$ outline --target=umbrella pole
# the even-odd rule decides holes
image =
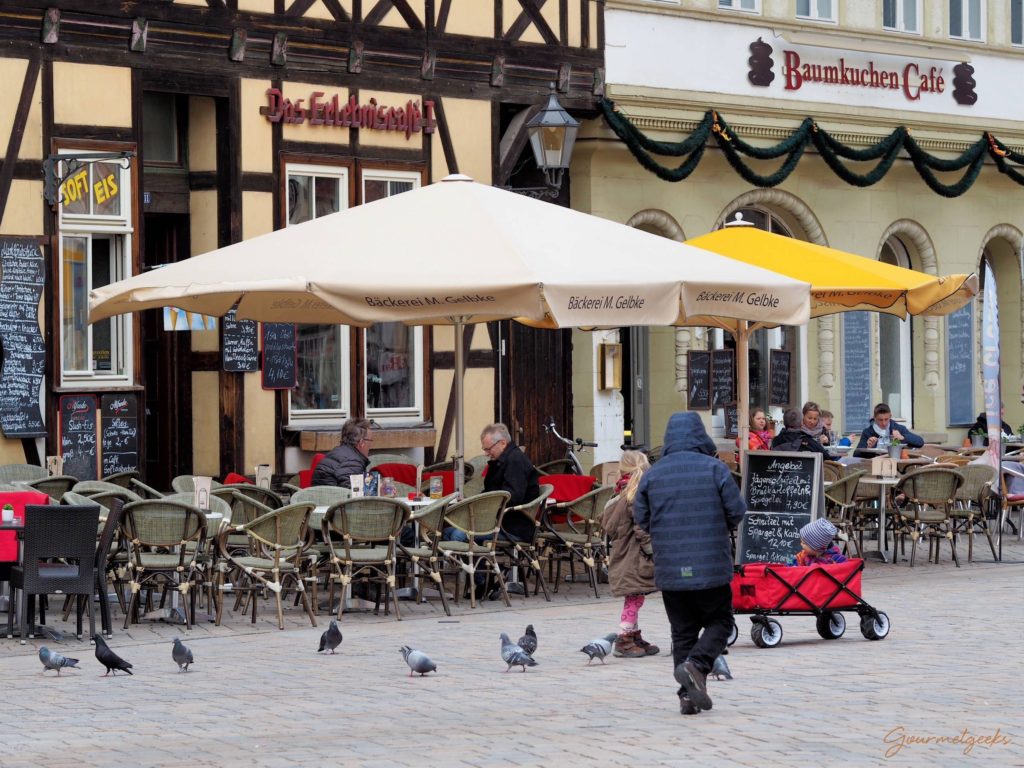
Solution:
[[[738,378],[738,389],[737,393],[739,432],[739,449],[737,456],[740,472],[743,468],[743,458],[748,449],[749,443],[749,351],[750,326],[746,320],[739,320],[735,334]]]
[[[454,458],[456,490],[460,499],[463,498],[464,484],[464,393],[463,389],[464,369],[464,342],[463,337],[464,317],[453,317],[455,337],[454,351],[455,357],[455,380],[456,416],[455,420],[456,446],[456,452]]]

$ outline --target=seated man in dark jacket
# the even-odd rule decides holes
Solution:
[[[342,427],[341,444],[325,456],[318,464],[313,474],[311,482],[312,486],[337,486],[351,489],[350,475],[364,474],[369,462],[368,456],[373,441],[370,422],[365,419],[349,419]]]
[[[771,450],[814,452],[822,453],[826,458],[831,458],[829,452],[817,439],[801,429],[803,418],[800,411],[789,409],[784,414],[783,421],[784,427],[773,440],[771,446]]]
[[[633,520],[638,527],[649,533],[653,549],[656,586],[662,591],[664,605],[671,628],[672,650],[681,714],[691,715],[713,707],[706,689],[706,677],[716,659],[725,650],[733,625],[731,580],[733,575],[730,529],[737,527],[747,508],[727,466],[714,457],[716,448],[697,413],[683,412],[673,414],[666,429],[662,456],[642,477],[634,499]]]
[[[887,447],[894,440],[899,440],[906,444],[906,447],[919,448],[924,445],[924,440],[902,425],[896,425],[892,423],[892,416],[890,407],[884,402],[876,405],[873,412],[873,419],[862,432],[854,454],[865,449],[873,449],[877,447]]]
[[[987,447],[989,443],[987,414],[984,410],[979,414],[975,423],[968,431],[968,435],[984,433],[985,435],[983,443]],[[1015,436],[1014,430],[1002,419],[1000,425],[1001,434],[1007,437]],[[1001,403],[1000,412],[1000,418],[1005,417],[1005,405]]]

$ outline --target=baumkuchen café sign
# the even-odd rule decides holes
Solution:
[[[940,64],[907,60],[894,65],[890,63],[882,64],[856,53],[836,55],[819,55],[815,49],[800,51],[786,49],[782,51],[781,63],[782,85],[786,91],[799,91],[808,85],[819,84],[842,87],[897,91],[909,101],[917,101],[928,96],[949,93],[958,104],[968,106],[976,103],[974,68],[965,62],[953,66],[950,71]],[[748,80],[754,86],[769,87],[776,77],[773,47],[759,38],[748,46],[750,50]]]
[[[308,99],[300,98],[294,100],[284,97],[280,89],[271,88],[266,91],[268,103],[259,110],[272,123],[300,124],[307,122],[311,125],[316,125],[404,132],[407,138],[418,132],[433,133],[435,129],[434,104],[433,100],[424,100],[421,108],[419,100],[408,100],[404,106],[390,106],[378,103],[375,98],[370,98],[366,104],[359,104],[354,94],[344,103],[338,93],[329,98],[321,91],[313,91]]]

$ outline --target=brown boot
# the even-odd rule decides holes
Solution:
[[[648,642],[641,637],[641,630],[636,629],[633,641],[636,646],[644,650],[646,656],[650,656],[657,655],[660,651],[659,647]]]
[[[614,645],[613,655],[617,657],[634,658],[643,657],[647,655],[645,651],[635,643],[636,631],[631,631],[620,634],[615,640]]]

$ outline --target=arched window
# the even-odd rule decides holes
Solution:
[[[912,425],[912,368],[911,319],[904,320],[892,315],[878,313],[879,347],[879,379],[882,400],[890,405],[894,419],[903,419]],[[892,236],[883,244],[879,258],[881,262],[908,269],[912,268],[907,247],[898,236]]]

